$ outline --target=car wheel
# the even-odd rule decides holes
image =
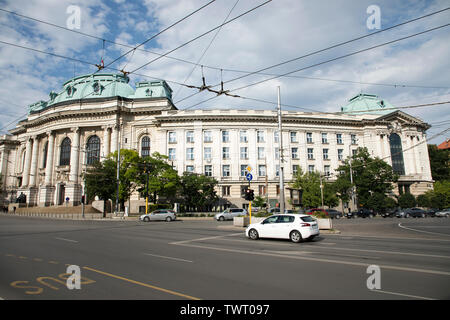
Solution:
[[[296,230],[295,230],[291,231],[291,232],[289,236],[291,241],[295,243],[298,243],[302,241],[302,237],[300,232]]]
[[[220,218],[219,216],[219,221],[224,221],[225,219],[222,215]]]
[[[172,220],[172,218],[171,217],[167,217],[165,220],[168,222],[171,222]]]
[[[259,238],[259,234],[258,234],[257,230],[253,229],[250,229],[248,234],[250,239],[255,240],[257,240]]]
[[[405,217],[405,218],[409,218],[410,216],[410,214],[406,214]]]
[[[342,217],[339,215],[340,214],[336,215],[336,217],[334,218],[339,219]]]
[[[143,221],[148,222],[150,221],[149,217],[144,217]]]

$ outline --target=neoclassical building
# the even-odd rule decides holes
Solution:
[[[172,101],[172,90],[165,81],[136,82],[134,89],[126,76],[119,74],[96,74],[76,77],[64,83],[60,92],[50,92],[48,101],[40,101],[30,106],[28,116],[6,135],[0,136],[0,166],[2,181],[2,200],[4,204],[13,203],[22,192],[29,206],[80,205],[83,187],[82,174],[88,166],[120,148],[137,150],[142,156],[156,152],[169,156],[169,160],[181,175],[184,171],[207,174],[219,180],[218,191],[221,206],[247,207],[248,203],[241,196],[248,184],[246,175],[250,166],[253,179],[250,184],[256,195],[267,196],[273,206],[279,197],[279,156],[282,160],[285,183],[285,198],[298,205],[298,191],[289,189],[289,183],[298,169],[333,174],[342,161],[361,146],[367,147],[371,154],[388,162],[400,176],[394,193],[409,192],[417,196],[433,187],[426,141],[426,131],[430,126],[421,120],[409,115],[374,95],[358,94],[336,113],[322,113],[282,111],[282,133],[283,147],[280,152],[280,134],[278,130],[277,112],[269,110],[178,110]],[[137,192],[131,199],[131,212],[142,210],[145,202]]]

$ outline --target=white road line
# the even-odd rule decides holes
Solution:
[[[346,265],[359,266],[367,268],[368,263],[363,263],[340,260],[326,259],[322,258],[318,258],[299,256],[286,255],[257,251],[251,251],[239,249],[222,248],[210,246],[199,245],[183,243],[178,245],[204,249],[229,252],[252,255],[270,256],[291,259],[311,261],[329,263],[341,264]],[[406,267],[387,265],[379,265],[381,269],[385,269],[392,270],[414,272],[432,274],[450,276],[450,272],[434,270]]]
[[[172,242],[168,244],[183,244],[192,242],[196,241],[200,241],[216,239],[223,238],[229,236],[242,235],[243,233],[241,232],[239,233],[229,234],[225,235],[208,237],[199,238],[195,239],[180,241]]]
[[[55,237],[55,239],[68,242],[77,243],[78,243],[78,241],[64,238]]]
[[[179,258],[165,256],[159,255],[154,254],[144,253],[144,255],[152,256],[162,258],[174,260],[179,261],[191,263],[193,263],[193,261],[189,260],[187,260]]]
[[[430,234],[439,235],[450,236],[449,234],[448,234],[433,232],[418,230],[411,228],[400,225],[402,224],[400,223],[397,225],[401,228],[417,232],[425,233]]]
[[[405,294],[393,292],[376,289],[370,291],[375,292],[381,293],[395,295],[412,298],[424,300],[435,300],[437,299],[425,297],[412,295]]]

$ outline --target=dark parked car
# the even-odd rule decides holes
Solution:
[[[438,209],[434,208],[430,208],[424,211],[426,211],[426,216],[429,217],[435,217],[436,212],[441,211]]]
[[[364,208],[361,208],[356,211],[351,212],[347,214],[347,218],[358,218],[356,217],[365,218],[372,218],[376,215],[375,214],[372,210]]]
[[[401,209],[397,208],[392,208],[394,209],[388,209],[384,211],[379,213],[383,218],[391,217],[395,217],[396,215]]]
[[[426,211],[422,209],[418,208],[409,208],[407,209],[401,210],[395,215],[399,218],[418,217],[426,217]]]
[[[335,219],[333,218],[339,219],[344,216],[343,215],[342,212],[339,211],[334,209],[325,209],[325,210],[328,214],[329,217]]]

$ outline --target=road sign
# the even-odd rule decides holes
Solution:
[[[247,180],[250,182],[253,178],[252,174],[250,173],[249,172],[246,176]]]
[[[251,166],[247,166],[246,169],[246,170],[249,174],[252,170],[252,167]]]

